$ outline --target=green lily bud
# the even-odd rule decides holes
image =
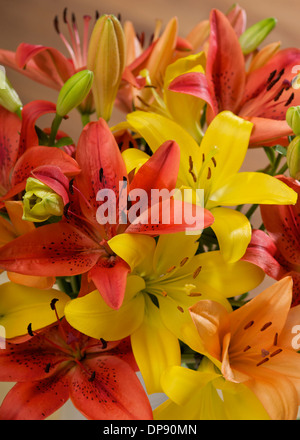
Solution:
[[[296,136],[300,135],[300,106],[293,106],[288,109],[286,115],[286,120],[288,124],[291,128]]]
[[[78,72],[68,79],[63,86],[60,91],[57,102],[56,109],[56,113],[61,117],[63,117],[69,113],[73,109],[79,106],[88,94],[92,86],[94,75],[92,71],[88,70],[83,70]]]
[[[239,39],[242,50],[245,55],[246,55],[254,51],[265,39],[268,35],[274,28],[276,26],[277,20],[274,18],[267,18],[255,24],[249,28],[241,35]]]
[[[27,180],[25,194],[23,198],[23,220],[35,222],[41,222],[45,221],[52,216],[62,216],[64,208],[64,204],[61,196],[57,194],[49,187],[37,179],[30,177]]]
[[[125,35],[119,20],[113,15],[102,15],[96,23],[91,36],[88,51],[87,68],[93,71],[95,76],[95,80],[92,88],[96,112],[98,117],[102,117],[107,121],[110,119],[114,103],[125,65]]]
[[[290,143],[287,149],[287,162],[289,170],[289,173],[292,178],[299,180],[300,178],[300,136],[296,136]]]
[[[7,78],[5,72],[5,70],[1,69],[0,70],[0,105],[5,108],[9,111],[15,113],[20,114],[22,107],[22,103],[17,93]]]

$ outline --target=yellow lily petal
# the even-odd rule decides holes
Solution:
[[[154,254],[153,267],[157,273],[164,274],[170,269],[170,265],[178,267],[182,266],[183,267],[189,259],[193,257],[196,253],[198,246],[197,240],[200,236],[188,235],[184,232],[178,232],[180,233],[160,235]]]
[[[31,322],[33,331],[46,327],[56,321],[56,316],[50,305],[51,301],[55,298],[59,300],[56,304],[56,308],[60,318],[64,315],[64,306],[70,298],[64,293],[56,289],[42,290],[19,285],[12,282],[8,282],[0,285],[0,308],[1,312],[0,319],[0,323],[5,329],[7,339],[13,338],[27,334],[27,327]]]
[[[297,200],[297,193],[284,183],[272,176],[258,172],[242,172],[234,175],[225,181],[223,185],[209,196],[209,201],[207,208],[209,209],[217,205],[233,206],[241,204],[275,204],[280,205],[291,204],[295,204]]]
[[[133,130],[143,137],[149,145],[152,151],[155,152],[165,141],[174,140],[179,145],[181,152],[181,164],[178,176],[179,182],[190,187],[194,187],[195,183],[189,171],[189,156],[193,156],[196,165],[200,150],[200,149],[197,143],[190,134],[174,121],[165,117],[154,113],[138,111],[136,111],[127,115],[127,120]]]
[[[214,149],[215,166],[210,161],[201,172],[200,187],[205,188],[207,184],[207,180],[208,168],[210,167],[212,176],[210,181],[211,187],[211,191],[215,191],[216,188],[222,187],[225,179],[239,171],[244,160],[248,148],[251,131],[253,124],[239,117],[228,111],[225,111],[218,114],[211,122],[206,131],[200,146],[201,153],[207,158]]]
[[[238,211],[231,209],[218,207],[210,210],[214,217],[214,221],[212,228],[217,237],[221,252],[224,259],[228,262],[238,261],[245,253],[251,238],[252,231],[250,222],[244,214]]]
[[[161,320],[159,309],[154,305],[149,297],[145,296],[146,303],[144,320],[141,326],[131,336],[132,349],[136,360],[144,380],[147,391],[149,394],[158,392],[162,392],[160,381],[161,375],[168,366],[173,365],[180,365],[181,360],[180,347],[177,339],[164,325]]]
[[[205,102],[198,98],[189,95],[170,91],[168,88],[173,79],[187,72],[195,71],[203,73],[206,60],[204,53],[200,51],[200,53],[191,55],[186,57],[180,58],[168,66],[166,70],[164,86],[164,100],[168,110],[174,120],[186,129],[194,138],[199,143],[203,136],[199,123],[201,116],[201,112],[204,106]]]
[[[155,239],[149,236],[133,234],[124,233],[115,236],[107,242],[113,252],[127,262],[131,269],[132,270],[143,260],[148,253],[152,253],[154,251],[156,243],[155,244]]]
[[[143,289],[145,285],[143,279],[137,276],[128,276],[125,299],[120,309],[116,310],[111,309],[104,301],[98,291],[96,290],[82,297],[73,300],[68,303],[65,308],[65,316],[68,322],[76,329],[87,335],[98,339],[103,338],[106,340],[111,341],[122,339],[128,336],[132,333],[141,325],[144,315],[144,295],[136,295],[136,293]]]
[[[125,150],[124,150],[122,154],[126,167],[127,173],[128,174],[133,170],[135,169],[136,171],[148,160],[150,156],[144,152],[138,149],[134,148],[129,148]]]
[[[161,381],[163,390],[168,397],[174,402],[178,405],[184,405],[188,402],[192,395],[196,392],[196,393],[209,382],[221,376],[220,374],[212,371],[210,372],[201,372],[193,370],[179,366],[172,366],[165,371],[162,376]]]

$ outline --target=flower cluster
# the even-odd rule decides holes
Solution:
[[[15,383],[0,405],[0,420],[46,419],[69,399],[88,420],[117,420],[296,419],[300,402],[300,274],[300,182],[300,81],[294,68],[300,65],[300,48],[281,48],[279,42],[263,45],[277,21],[269,17],[248,28],[245,10],[236,4],[226,13],[215,9],[185,37],[180,36],[177,17],[172,18],[163,30],[159,21],[148,43],[144,34],[137,34],[132,23],[108,14],[92,17],[85,15],[82,39],[75,16],[64,9],[62,20],[56,17],[53,26],[66,47],[69,56],[52,47],[21,43],[15,52],[0,49],[0,64],[58,91],[56,103],[36,99],[24,105],[6,76],[2,74],[0,94],[0,269],[9,280],[0,285],[0,327],[6,338],[0,341],[0,381]],[[267,167],[243,172],[249,148],[259,148],[266,153]],[[75,112],[81,114],[82,128],[78,140],[63,131],[64,121]],[[149,398],[154,393],[165,393],[166,401],[153,410]],[[53,120],[50,127],[42,127],[38,119],[45,114]],[[257,209],[261,211],[261,227],[255,226],[252,216]],[[113,109],[121,110],[122,120],[112,125]],[[266,274],[273,282],[266,288],[261,287]],[[260,294],[251,292],[261,286]],[[70,38],[62,32],[65,26]]]

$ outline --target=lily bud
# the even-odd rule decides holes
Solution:
[[[61,117],[63,117],[69,113],[73,109],[79,106],[88,94],[92,86],[94,75],[92,71],[88,70],[83,70],[78,72],[68,79],[63,86],[60,91],[57,102],[56,109],[57,114]]]
[[[110,119],[115,99],[121,80],[125,64],[125,35],[119,20],[113,15],[102,15],[96,23],[91,36],[88,51],[87,68],[94,72],[95,80],[92,88],[96,112],[98,117],[101,117],[107,121]]]
[[[9,111],[15,113],[20,114],[22,107],[22,103],[17,93],[7,78],[4,70],[0,69],[0,105]]]
[[[267,18],[255,24],[249,28],[241,35],[239,39],[242,50],[245,55],[246,55],[254,51],[265,39],[268,35],[274,28],[277,22],[276,18]]]
[[[298,180],[300,179],[300,136],[296,136],[291,142],[288,147],[287,150],[287,162],[290,176],[295,179]]]
[[[31,221],[36,222],[41,222],[45,221],[52,216],[62,216],[64,208],[64,204],[61,196],[56,193],[49,187],[37,179],[29,177],[26,184],[26,190],[25,194],[23,198],[23,220]]]
[[[288,109],[286,115],[286,120],[288,124],[291,128],[296,136],[300,135],[300,106],[293,106]]]

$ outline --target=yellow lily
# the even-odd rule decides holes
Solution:
[[[224,261],[219,251],[194,255],[198,249],[197,237],[178,233],[160,236],[157,243],[154,238],[147,236],[137,236],[133,234],[123,234],[122,240],[117,235],[108,242],[111,249],[123,258],[130,266],[131,272],[128,277],[125,297],[122,305],[117,311],[109,308],[96,290],[86,295],[71,301],[66,305],[65,312],[66,319],[73,327],[90,336],[110,340],[118,340],[130,335],[134,354],[149,393],[161,391],[160,376],[167,367],[181,364],[179,339],[184,342],[195,329],[187,309],[201,298],[210,298],[222,304],[225,309],[231,310],[227,298],[246,292],[259,284],[264,276],[263,272],[253,265],[244,262],[228,263]],[[226,293],[220,293],[224,284],[229,287]]]
[[[264,173],[254,172],[239,172],[245,158],[252,128],[252,123],[248,122],[228,111],[221,112],[216,116],[208,127],[199,146],[192,136],[176,122],[164,116],[149,112],[135,111],[127,116],[128,126],[141,137],[145,139],[153,152],[164,142],[171,139],[175,140],[180,147],[181,155],[181,162],[176,186],[180,187],[204,190],[204,206],[211,211],[215,220],[212,228],[217,236],[223,257],[228,261],[236,261],[243,256],[251,237],[251,225],[245,215],[238,211],[225,207],[243,204],[272,204],[281,205],[296,204],[297,194],[277,179]],[[124,154],[124,159],[127,163],[127,167],[138,166],[146,160],[146,155],[141,156],[132,149]]]
[[[239,388],[241,384],[248,388],[261,403],[269,417],[276,420],[283,420],[296,419],[299,405],[300,363],[298,330],[300,306],[290,308],[292,297],[292,277],[286,277],[266,289],[243,306],[230,313],[220,304],[209,300],[200,301],[189,309],[197,331],[197,337],[191,333],[190,346],[203,345],[203,353],[211,360],[225,380],[225,391],[230,391],[231,386]],[[186,387],[183,391],[179,388],[181,371],[178,379],[173,380],[177,372],[170,370],[170,377],[163,377],[162,381],[165,385],[164,390],[170,393],[170,398],[178,404],[188,403],[189,397],[193,398],[195,391]],[[236,405],[241,405],[241,400],[237,394]],[[205,401],[199,401],[198,406],[205,405]],[[173,390],[168,384],[172,381]],[[257,416],[254,412],[248,416]],[[230,404],[235,403],[232,398]],[[224,405],[226,400],[224,396]]]

